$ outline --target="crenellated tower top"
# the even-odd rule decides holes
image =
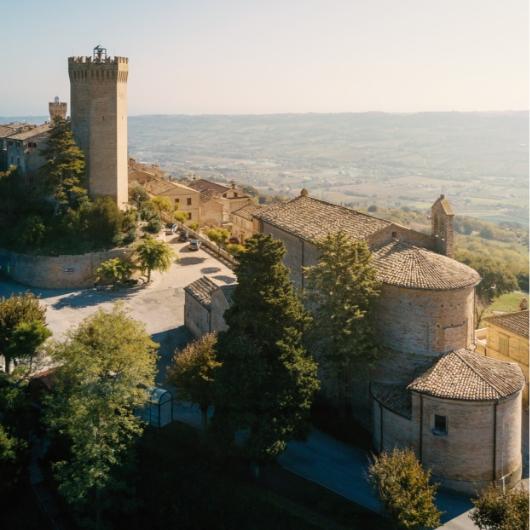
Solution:
[[[107,49],[98,45],[94,48],[91,56],[74,56],[68,58],[68,66],[70,81],[73,82],[85,81],[88,79],[93,79],[98,81],[111,80],[121,82],[126,82],[128,75],[128,58],[116,56],[112,57],[107,53]]]

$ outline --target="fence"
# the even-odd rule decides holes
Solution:
[[[205,236],[198,232],[193,230],[182,223],[177,221],[177,225],[181,230],[185,230],[192,239],[196,239],[201,242],[201,246],[205,248],[208,252],[212,254],[216,257],[231,269],[233,269],[237,262],[235,258],[228,252],[220,247],[210,240]]]

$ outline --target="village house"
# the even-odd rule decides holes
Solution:
[[[485,356],[509,362],[516,362],[520,367],[525,377],[526,382],[523,397],[523,404],[528,408],[528,389],[529,361],[528,357],[529,351],[529,310],[523,310],[521,311],[491,316],[484,319],[487,326],[485,329],[477,330],[477,335],[482,338],[476,341],[477,347],[477,352],[484,354]]]
[[[232,212],[231,217],[231,223],[232,225],[231,230],[232,236],[237,238],[240,243],[244,243],[246,239],[250,238],[254,233],[254,214],[264,207],[254,203],[250,203]]]
[[[197,338],[207,333],[223,331],[227,329],[223,316],[226,309],[230,306],[233,292],[235,288],[235,284],[223,285],[217,283],[207,276],[204,276],[185,287],[185,300],[184,323],[188,330]]]
[[[230,186],[227,186],[204,179],[194,179],[189,183],[189,187],[200,193],[200,224],[204,226],[222,226],[231,223],[231,214],[236,210],[253,201],[252,199],[232,182]]]
[[[178,182],[172,181],[167,179],[167,175],[158,166],[142,164],[131,158],[129,158],[128,168],[129,190],[135,186],[141,186],[152,196],[165,197],[169,198],[175,209],[186,214],[187,221],[199,223],[199,210],[200,194],[195,190]]]

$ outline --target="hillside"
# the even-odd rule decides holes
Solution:
[[[178,178],[194,173],[200,176],[249,184],[266,194],[292,195],[304,186],[315,196],[339,203],[352,203],[357,207],[367,207],[371,204],[390,207],[407,206],[424,210],[442,190],[449,196],[459,214],[495,221],[518,222],[526,225],[528,218],[528,116],[526,112],[507,113],[325,114],[230,116],[139,116],[129,118],[129,149],[131,156],[143,161],[157,163]]]

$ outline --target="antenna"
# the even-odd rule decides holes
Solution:
[[[93,58],[94,62],[102,62],[102,60],[106,60],[108,55],[107,54],[107,49],[98,44],[93,49]]]

